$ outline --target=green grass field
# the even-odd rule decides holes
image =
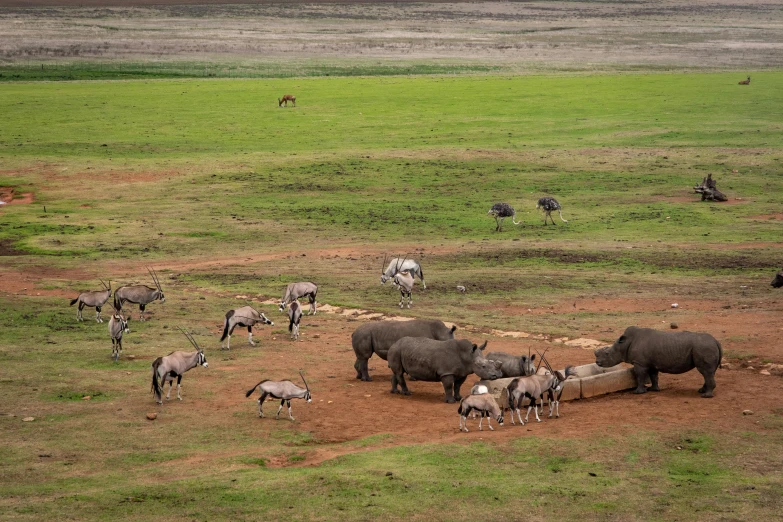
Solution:
[[[287,281],[317,279],[327,303],[394,313],[397,298],[376,281],[383,251],[425,256],[429,290],[417,293],[411,315],[447,318],[485,328],[517,329],[551,335],[594,335],[610,341],[618,327],[661,322],[656,312],[578,310],[576,300],[689,297],[775,312],[767,287],[780,259],[783,138],[783,72],[754,72],[752,89],[736,85],[739,74],[391,76],[270,79],[178,79],[84,82],[0,83],[0,186],[34,194],[34,202],[0,208],[0,246],[11,255],[0,257],[0,273],[29,275],[30,287],[66,294],[95,285],[97,277],[146,281],[145,263],[159,266],[168,304],[152,305],[153,321],[133,324],[126,345],[140,360],[111,363],[104,325],[77,324],[63,298],[0,292],[0,414],[0,518],[11,520],[74,519],[275,519],[314,520],[527,518],[533,520],[754,520],[783,509],[780,448],[783,411],[758,415],[758,424],[724,433],[703,422],[628,435],[628,430],[574,438],[523,436],[513,440],[412,444],[392,432],[347,442],[321,441],[305,423],[254,423],[252,402],[225,405],[223,366],[280,370],[291,345],[264,344],[264,351],[216,351],[215,326],[236,293],[277,297]],[[174,325],[188,323],[208,347],[212,375],[198,368],[182,382],[200,412],[179,404],[153,425],[142,418],[154,408],[147,391],[151,358],[184,347]],[[557,196],[570,223],[544,227],[534,202],[542,195]],[[497,233],[487,211],[498,200],[512,204],[523,224]],[[691,188],[712,172],[729,203],[702,203]],[[495,304],[557,309],[548,315],[504,315],[491,312]],[[306,461],[319,449],[341,455],[313,466],[279,469],[270,463]],[[753,338],[723,342],[727,350],[756,351]],[[322,327],[330,332],[355,326],[326,315]],[[312,365],[329,363],[329,349],[304,355]],[[277,108],[278,96],[295,93],[298,107]],[[466,283],[470,292],[457,298],[451,288]],[[234,260],[217,267],[196,265],[219,259]],[[341,247],[357,254],[317,254]],[[699,312],[683,310],[683,317],[699,321]],[[339,350],[351,349],[345,332]]]

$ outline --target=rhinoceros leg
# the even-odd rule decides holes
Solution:
[[[637,380],[637,387],[634,391],[635,394],[642,394],[648,391],[645,385],[648,375],[648,369],[640,366],[634,366],[633,370],[635,376]]]
[[[449,403],[453,403],[457,400],[454,395],[455,380],[453,375],[448,375],[441,378],[444,387],[445,397],[445,402]]]
[[[657,392],[661,390],[658,385],[658,375],[659,373],[657,369],[651,369],[648,371],[651,383],[651,388],[650,386],[649,391],[653,391]]]
[[[456,378],[454,382],[454,392],[455,400],[459,401],[462,400],[460,389],[462,385],[465,381],[467,377],[467,376],[460,378]]]
[[[703,375],[705,381],[703,386],[698,391],[702,397],[707,398],[713,398],[713,391],[716,385],[716,382],[714,376],[714,370],[703,370],[698,367],[698,371]]]
[[[357,359],[354,365],[357,372],[357,379],[361,379],[363,381],[371,382],[373,379],[369,376],[368,367],[368,359]]]

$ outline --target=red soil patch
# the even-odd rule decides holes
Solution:
[[[750,216],[749,219],[760,220],[783,220],[783,213],[774,213],[770,214],[760,215],[754,216]]]
[[[19,194],[15,193],[14,189],[9,187],[0,187],[0,201],[6,204],[29,204],[34,202],[33,193],[23,193]],[[0,205],[1,209],[4,205]]]

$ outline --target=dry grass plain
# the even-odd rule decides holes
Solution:
[[[231,4],[224,2],[126,2],[119,0],[46,0],[10,1],[0,11],[0,62],[75,60],[152,60],[161,61],[279,63],[282,68],[311,63],[450,63],[491,65],[512,71],[558,70],[573,71],[660,69],[726,69],[742,71],[781,67],[783,60],[783,15],[776,0],[574,2],[351,3],[314,2]]]

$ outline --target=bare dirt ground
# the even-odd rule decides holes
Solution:
[[[350,334],[362,321],[337,314],[321,313],[303,318],[301,341],[295,342],[269,328],[256,329],[257,348],[248,346],[242,334],[235,335],[231,352],[210,349],[210,368],[192,376],[200,389],[212,390],[208,397],[188,392],[189,382],[183,385],[188,411],[228,430],[237,417],[252,417],[260,434],[268,435],[279,426],[273,418],[257,419],[255,398],[247,399],[238,387],[248,386],[266,375],[287,375],[293,367],[308,368],[307,376],[314,393],[313,404],[293,403],[298,426],[312,434],[315,444],[300,447],[295,462],[282,455],[270,462],[269,466],[312,465],[339,455],[363,450],[350,443],[374,435],[388,436],[370,447],[483,439],[506,440],[529,434],[554,439],[592,436],[610,429],[623,436],[646,431],[666,432],[676,428],[755,431],[766,430],[765,415],[780,411],[779,397],[783,390],[783,353],[779,341],[782,329],[777,319],[783,306],[783,298],[764,299],[763,310],[716,300],[680,298],[678,310],[671,310],[669,300],[658,298],[591,298],[560,303],[531,313],[567,314],[571,310],[636,314],[665,310],[681,329],[704,330],[707,324],[724,346],[724,368],[718,371],[716,397],[702,400],[695,390],[703,384],[696,370],[682,375],[661,375],[662,392],[639,396],[625,392],[562,404],[562,418],[480,432],[474,420],[469,435],[458,432],[457,404],[444,404],[441,383],[409,382],[413,396],[389,395],[391,373],[385,362],[375,357],[370,360],[371,384],[355,380]],[[489,349],[519,354],[548,349],[547,356],[555,367],[594,363],[593,351],[539,338],[513,338],[478,333],[485,330],[459,324],[463,335],[474,340],[489,339]],[[16,270],[7,267],[0,272],[0,288],[9,293],[74,297],[59,290],[40,290],[41,282],[55,279],[88,280],[94,275],[78,269],[56,270],[30,265]],[[141,419],[151,408],[150,402],[128,397],[117,416],[129,419]],[[336,256],[357,257],[368,252],[343,247],[318,251],[327,263]],[[177,401],[162,406],[157,423],[167,424],[169,411],[185,412]],[[613,339],[620,333],[599,328],[585,334],[595,339]],[[520,307],[506,306],[500,312],[509,315],[532,312]],[[273,417],[278,402],[272,400],[264,406],[268,416]],[[299,252],[277,252],[267,260],[291,257]],[[236,354],[254,350],[257,355],[237,361]],[[204,266],[193,261],[178,268],[197,270]],[[243,261],[246,257],[209,261],[229,264]],[[464,393],[477,378],[472,376],[463,386]],[[639,326],[662,327],[651,320]],[[489,306],[476,309],[478,315],[490,310]],[[753,409],[754,415],[742,415],[744,409]],[[220,298],[231,299],[235,295],[221,294]],[[282,322],[276,313],[271,319]],[[633,417],[622,414],[633,410]]]
[[[343,3],[321,2],[266,3],[196,2],[189,0],[10,0],[0,12],[0,64],[32,60],[161,60],[240,62],[317,59],[322,62],[385,60],[396,61],[437,60],[498,64],[521,70],[551,69],[586,70],[601,68],[657,67],[745,69],[776,68],[783,65],[783,12],[775,0],[589,2]]]

